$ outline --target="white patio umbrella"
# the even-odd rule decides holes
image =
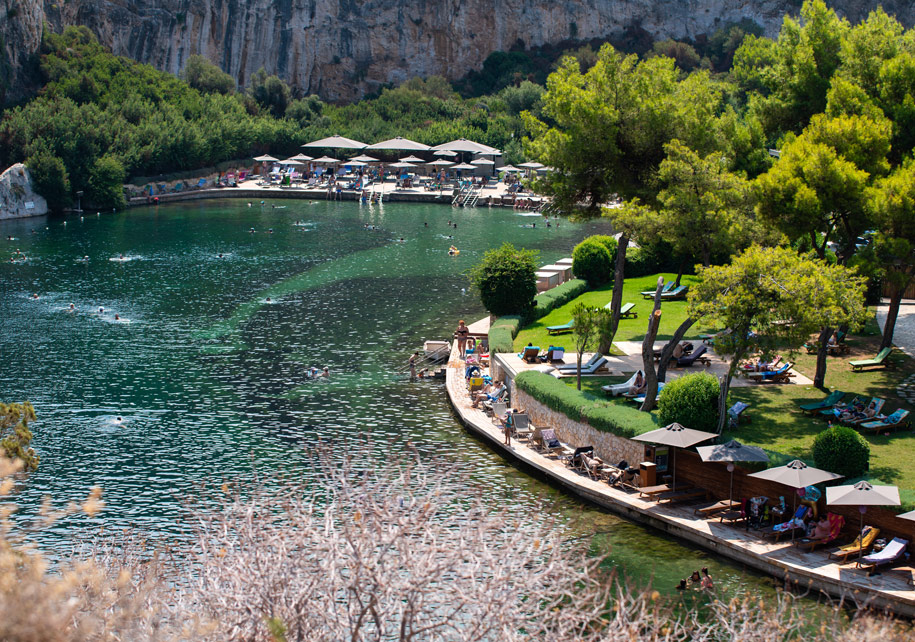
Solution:
[[[724,444],[697,447],[697,451],[703,462],[727,462],[730,475],[729,502],[733,500],[733,475],[734,469],[733,462],[769,462],[769,457],[761,448],[744,445],[734,439]]]
[[[300,153],[290,158],[293,160],[297,160],[305,162],[313,160],[313,157],[308,156]]]
[[[450,166],[455,164],[451,161],[439,159],[432,161],[425,164],[436,166]]]
[[[491,155],[499,154],[499,150],[468,139],[461,138],[432,147],[433,150],[440,151],[468,152],[473,153]]]
[[[279,162],[283,165],[300,166],[304,164],[302,161],[297,160],[293,158],[290,158]]]
[[[433,155],[438,156],[443,156],[452,157],[457,156],[457,152],[449,150],[437,150],[433,152]]]
[[[379,162],[379,159],[366,155],[361,155],[353,157],[349,160],[356,161],[366,163]]]
[[[786,465],[768,469],[749,475],[751,477],[773,481],[797,489],[823,482],[842,478],[843,476],[809,466],[800,460],[794,460]],[[795,492],[793,501],[792,516],[796,510],[797,496]],[[795,533],[792,528],[792,541]]]
[[[508,166],[504,166],[497,168],[496,167],[496,171],[503,172],[507,172],[518,173],[522,171],[522,170],[510,165],[506,165]]]
[[[412,168],[416,167],[416,165],[412,163],[406,162],[397,162],[399,163],[394,163],[389,165],[390,167],[399,168]]]
[[[543,164],[536,162],[528,162],[519,164],[519,167],[527,168],[532,169],[537,169],[545,167]]]
[[[258,157],[254,157],[253,160],[263,163],[274,162],[278,162],[278,159],[273,157],[269,155],[263,155]]]
[[[302,147],[330,148],[333,149],[362,149],[368,146],[364,143],[337,135],[310,142],[302,145]]]
[[[325,156],[314,160],[315,163],[326,164],[335,164],[341,162],[340,160]]]
[[[867,506],[881,506],[900,505],[899,489],[895,486],[874,486],[864,480],[855,484],[826,488],[827,505],[835,506],[848,505],[858,505],[860,514],[859,531],[862,542],[864,537],[864,529],[863,518]],[[859,559],[863,552],[859,551]]]
[[[431,148],[427,145],[398,136],[394,138],[383,141],[366,146],[366,149],[374,149],[404,151],[424,151]]]
[[[472,165],[494,165],[495,163],[494,161],[489,159],[483,158],[479,158],[472,161],[471,162]]]
[[[412,155],[399,159],[400,162],[411,163],[425,163],[424,159]]]
[[[343,164],[348,166],[355,167],[363,167],[367,165],[367,163],[350,159],[351,160],[345,161],[343,161]]]
[[[633,437],[633,440],[670,446],[674,448],[685,448],[719,436],[715,433],[706,432],[687,428],[681,424],[674,422],[668,426]],[[676,491],[676,484],[675,449],[672,453],[671,467],[673,471],[672,489]]]
[[[465,163],[460,163],[462,164],[455,165],[450,169],[461,170],[466,170],[464,169],[475,170],[477,166]]]

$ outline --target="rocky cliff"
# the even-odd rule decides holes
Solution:
[[[43,24],[59,30],[68,25],[86,25],[115,52],[178,74],[191,54],[202,54],[244,84],[261,66],[306,93],[316,93],[328,100],[352,100],[384,83],[399,83],[414,76],[441,75],[453,80],[480,66],[489,53],[522,45],[528,47],[574,39],[613,38],[638,28],[659,39],[691,37],[711,33],[724,24],[748,17],[763,26],[770,35],[776,33],[785,12],[797,12],[801,0],[395,0],[85,0],[0,0],[0,81],[4,67],[11,95],[21,89],[22,69],[40,41]],[[879,4],[909,26],[915,16],[913,4],[904,0],[827,0],[831,6],[855,22]]]
[[[0,175],[0,220],[36,216],[47,214],[48,210],[47,203],[44,198],[35,193],[31,184],[31,178],[25,166],[21,162],[10,167]]]

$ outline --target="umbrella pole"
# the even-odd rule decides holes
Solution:
[[[672,465],[673,471],[672,470],[673,478],[673,486],[672,490],[676,492],[676,476],[675,457],[676,449],[675,447],[671,447],[672,454],[671,452]]]
[[[796,511],[797,497],[797,489],[793,489],[796,491],[793,494],[793,506],[792,515],[790,519],[792,523],[795,518]],[[791,540],[794,541],[796,528],[792,526],[791,532],[792,534]]]
[[[863,542],[864,538],[863,523],[863,516],[864,512],[863,507],[859,507],[859,512],[860,516],[859,520],[859,535],[860,539],[859,544],[859,552],[858,559],[860,560],[863,555]]]
[[[730,475],[729,498],[729,508],[730,510],[730,505],[733,501],[733,470],[734,469],[730,470]]]

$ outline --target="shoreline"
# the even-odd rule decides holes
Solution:
[[[520,463],[565,491],[631,521],[646,525],[747,566],[801,590],[813,590],[859,608],[886,610],[900,616],[915,618],[915,592],[901,575],[888,570],[872,576],[854,568],[854,564],[840,565],[828,559],[825,552],[803,552],[790,543],[765,541],[740,526],[733,526],[710,519],[698,519],[689,505],[661,505],[579,474],[557,459],[540,454],[525,443],[512,438],[512,446],[505,446],[502,430],[482,410],[471,407],[463,374],[463,361],[458,359],[455,342],[446,369],[446,389],[449,401],[460,423],[492,449],[516,465]]]

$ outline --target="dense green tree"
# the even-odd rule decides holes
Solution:
[[[598,337],[601,318],[609,315],[604,308],[594,308],[583,303],[579,303],[572,309],[573,329],[573,340],[576,352],[576,378],[577,389],[581,391],[581,368],[584,354],[593,344]]]
[[[28,402],[7,404],[0,402],[0,448],[5,456],[22,462],[23,466],[26,470],[37,470],[40,459],[30,445],[33,436],[27,424],[37,418],[32,404]]]
[[[592,288],[603,284],[610,280],[614,270],[612,254],[603,243],[596,239],[590,237],[585,239],[573,248],[572,256],[573,260],[573,272],[577,278],[584,279]]]
[[[485,253],[482,261],[470,271],[471,284],[478,290],[485,309],[496,316],[511,315],[527,315],[532,309],[537,291],[536,286],[537,252],[532,250],[517,249],[509,243],[504,243],[500,248],[489,250]]]
[[[89,203],[100,208],[116,208],[123,207],[125,203],[123,188],[126,178],[126,173],[120,161],[114,156],[106,155],[96,160],[90,174],[89,183],[89,190],[86,196]]]
[[[235,79],[230,75],[224,72],[217,66],[202,56],[198,55],[192,55],[188,58],[185,68],[182,73],[182,78],[193,88],[208,93],[232,94],[236,86]]]
[[[262,67],[254,76],[249,89],[250,93],[260,106],[268,110],[275,118],[282,118],[285,114],[288,106],[292,99],[292,92],[288,85],[276,75],[268,75]]]
[[[729,369],[720,386],[718,432],[722,430],[725,418],[727,393],[740,361],[747,357],[751,350],[767,350],[797,347],[806,341],[811,332],[825,326],[835,327],[840,324],[856,325],[862,323],[866,310],[863,304],[864,279],[848,268],[798,254],[789,248],[763,248],[754,246],[735,257],[730,265],[703,267],[699,271],[700,280],[689,292],[689,315],[728,329],[728,333],[717,338],[715,344],[716,352],[730,357]]]
[[[26,160],[25,164],[29,171],[35,190],[46,199],[50,210],[57,212],[61,211],[70,204],[70,183],[66,168],[62,160],[47,150],[39,150]]]

